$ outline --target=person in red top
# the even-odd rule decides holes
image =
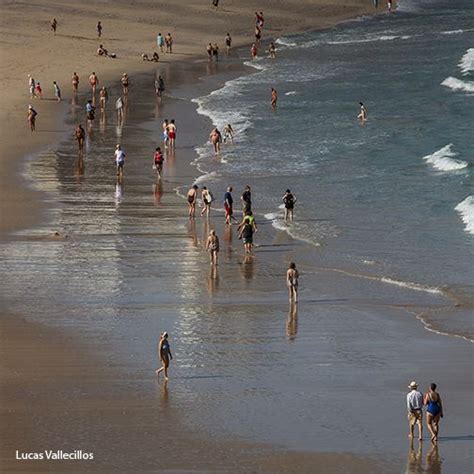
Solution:
[[[162,172],[164,159],[162,152],[160,147],[157,147],[154,154],[154,169],[156,170],[158,179],[161,179]]]

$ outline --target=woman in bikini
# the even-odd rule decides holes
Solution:
[[[439,428],[439,422],[443,415],[443,409],[440,395],[436,392],[437,385],[431,382],[429,391],[426,394],[423,402],[426,407],[427,405],[426,414],[426,418],[427,426],[432,436],[431,439],[432,442],[437,442],[438,438]]]

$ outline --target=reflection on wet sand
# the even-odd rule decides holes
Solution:
[[[241,273],[245,280],[253,280],[255,271],[254,266],[254,257],[251,255],[245,255],[243,261],[240,266]]]
[[[287,335],[289,340],[294,340],[296,337],[298,329],[298,305],[296,302],[292,302],[289,307],[288,317],[287,322]]]
[[[415,443],[412,438],[409,442],[409,446],[407,460],[407,465],[405,474],[421,474],[425,473],[434,474],[441,474],[442,472],[441,466],[442,462],[439,451],[438,445],[432,443],[426,456],[425,464],[425,468],[423,468],[423,443],[419,441],[416,450],[415,447]]]
[[[159,207],[161,205],[161,201],[163,194],[163,185],[161,180],[159,179],[157,182],[152,185],[154,199],[154,203],[155,207]]]
[[[83,153],[79,152],[77,160],[75,161],[74,172],[74,173],[77,178],[79,182],[84,175],[85,169],[83,157]]]
[[[208,279],[208,292],[211,297],[218,289],[219,283],[218,271],[216,266],[212,265],[209,272]]]
[[[198,247],[198,240],[196,227],[196,223],[195,219],[190,219],[188,225],[188,237],[191,239],[193,247]]]

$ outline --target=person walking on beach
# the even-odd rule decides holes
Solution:
[[[213,0],[212,3],[216,10],[218,9],[219,1],[220,0]]]
[[[106,105],[108,100],[108,92],[106,87],[104,86],[100,89],[99,94],[99,104],[102,111],[105,110]]]
[[[413,438],[415,425],[419,426],[418,427],[418,439],[422,441],[423,427],[422,417],[423,399],[423,394],[417,390],[418,384],[413,380],[408,387],[410,390],[406,397],[407,401],[408,421],[409,425],[409,438]]]
[[[234,131],[230,123],[224,127],[224,133],[223,142],[226,143],[228,138],[229,140],[230,138],[231,143],[233,143],[234,133]]]
[[[286,277],[290,303],[292,302],[297,303],[298,281],[299,275],[294,262],[291,262],[287,271]]]
[[[123,171],[126,157],[125,151],[121,148],[120,144],[116,144],[116,149],[114,155],[116,165],[117,175],[120,179],[123,175]]]
[[[218,62],[219,48],[217,43],[214,43],[212,50],[213,57],[216,62]]]
[[[155,90],[157,97],[161,98],[165,90],[165,86],[164,81],[161,75],[159,75],[157,79],[155,81]]]
[[[387,9],[390,14],[392,11],[392,2],[393,1],[389,0],[387,2]]]
[[[203,205],[203,208],[200,215],[203,216],[205,213],[207,218],[209,218],[210,214],[211,204],[214,199],[212,193],[208,190],[206,186],[202,187],[201,197]]]
[[[96,88],[99,83],[98,77],[96,76],[95,72],[91,72],[93,73],[89,76],[89,82],[91,86],[92,90],[92,94],[95,95],[96,89]]]
[[[261,27],[256,26],[255,29],[255,44],[258,46],[260,46],[261,42],[262,32],[260,28]]]
[[[161,31],[157,36],[157,45],[160,49],[160,52],[164,52],[165,41],[161,33]]]
[[[220,145],[222,141],[222,137],[220,132],[216,126],[211,132],[209,138],[213,147],[215,155],[219,154],[220,150]]]
[[[54,35],[56,34],[56,30],[57,30],[58,23],[56,19],[57,18],[53,18],[52,22],[51,23],[51,30],[52,30]]]
[[[170,33],[168,33],[165,38],[166,49],[166,53],[172,53],[173,39],[173,38]]]
[[[359,102],[360,107],[358,116],[356,117],[360,120],[358,121],[364,122],[367,120],[368,114],[367,108],[366,108],[362,102]]]
[[[230,53],[232,43],[232,39],[229,33],[227,33],[225,38],[225,42],[227,55],[231,54]]]
[[[28,75],[28,81],[30,97],[31,99],[35,98],[35,82],[34,78],[30,75]]]
[[[77,93],[78,89],[79,81],[79,77],[75,71],[72,76],[71,81],[73,89],[73,93]]]
[[[177,129],[174,118],[173,120],[172,118],[171,120],[167,127],[167,132],[169,140],[169,146],[172,148],[176,147],[175,146],[175,142]]]
[[[187,200],[189,208],[189,210],[188,214],[190,219],[195,217],[196,204],[197,198],[197,193],[198,187],[197,185],[193,185],[191,189],[190,188],[187,194]]]
[[[169,363],[173,358],[168,340],[168,332],[164,332],[160,335],[160,339],[158,347],[158,355],[160,360],[163,366],[155,371],[156,375],[159,380],[159,374],[164,371],[165,381],[169,381],[168,373]]]
[[[208,56],[208,61],[212,61],[213,52],[213,48],[212,43],[209,43],[206,48],[206,49]]]
[[[242,193],[241,198],[243,209],[243,213],[244,217],[250,210],[251,212],[251,190],[250,186],[247,185],[244,190],[243,195]]]
[[[234,219],[237,223],[237,219],[233,216],[233,200],[232,193],[233,189],[232,187],[228,187],[226,192],[224,195],[224,200],[225,220],[225,224],[231,225],[231,220]]]
[[[240,232],[246,221],[248,221],[252,227],[255,234],[258,230],[255,218],[252,211],[247,211],[243,217],[242,221],[238,226],[238,231]]]
[[[163,140],[165,148],[168,148],[169,139],[168,132],[168,127],[169,123],[168,119],[164,119],[163,123],[162,124],[163,136]]]
[[[35,125],[37,113],[31,104],[28,107],[27,118],[29,125],[30,123],[30,128],[31,132],[34,132],[35,130]]]
[[[92,103],[92,101],[93,100],[89,99],[86,104],[86,115],[88,120],[90,121],[94,120],[95,116],[95,108]]]
[[[129,82],[129,78],[127,74],[128,73],[123,73],[122,75],[121,82],[124,96],[128,94]]]
[[[373,0],[374,8],[377,9],[378,9],[378,4],[379,0]]]
[[[163,167],[164,158],[160,147],[157,147],[154,154],[154,168],[157,174],[157,179],[161,179]]]
[[[42,89],[40,83],[41,82],[37,82],[34,89],[35,93],[35,97],[40,98],[38,99],[42,100]]]
[[[215,232],[215,230],[210,230],[209,235],[207,239],[206,246],[206,250],[209,252],[210,256],[210,264],[215,266],[217,264],[219,248],[219,239]]]
[[[54,94],[58,102],[62,101],[61,100],[61,91],[59,86],[56,81],[53,81]]]
[[[285,209],[284,218],[285,221],[292,221],[293,219],[293,215],[294,205],[296,201],[296,197],[293,195],[289,189],[288,188],[282,198],[282,200],[284,204]]]
[[[277,105],[278,98],[278,94],[276,90],[277,89],[271,88],[271,105],[274,110],[276,109]]]
[[[103,28],[101,22],[102,21],[98,21],[96,28],[97,36],[100,38],[102,36],[102,32]]]
[[[429,390],[425,395],[424,400],[424,405],[427,406],[426,413],[426,418],[427,426],[431,434],[431,442],[436,443],[438,439],[439,429],[439,424],[440,418],[443,418],[443,408],[440,395],[436,390],[437,386],[435,383],[431,383]]]
[[[123,122],[124,114],[124,103],[122,98],[120,96],[116,101],[115,106],[117,113],[117,119],[119,123],[122,123]]]
[[[82,126],[81,124],[78,124],[75,130],[74,134],[75,138],[78,143],[79,152],[82,152],[84,148],[85,136],[86,136],[85,131]]]
[[[253,239],[254,229],[252,225],[248,216],[244,218],[243,224],[240,230],[239,237],[243,241],[244,249],[247,254],[252,252],[253,246]]]

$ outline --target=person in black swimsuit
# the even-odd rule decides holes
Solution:
[[[243,207],[243,215],[244,215],[250,211],[251,211],[251,190],[250,186],[247,185],[241,197],[241,199]]]
[[[288,188],[282,198],[285,208],[284,220],[286,221],[290,220],[291,222],[293,219],[293,215],[294,205],[296,201],[296,199],[289,189]]]
[[[168,332],[164,332],[160,335],[160,339],[158,347],[158,354],[159,358],[162,363],[162,367],[156,370],[155,372],[158,378],[160,373],[164,370],[165,377],[165,381],[168,381],[168,371],[170,360],[174,359],[173,358],[168,340]]]

